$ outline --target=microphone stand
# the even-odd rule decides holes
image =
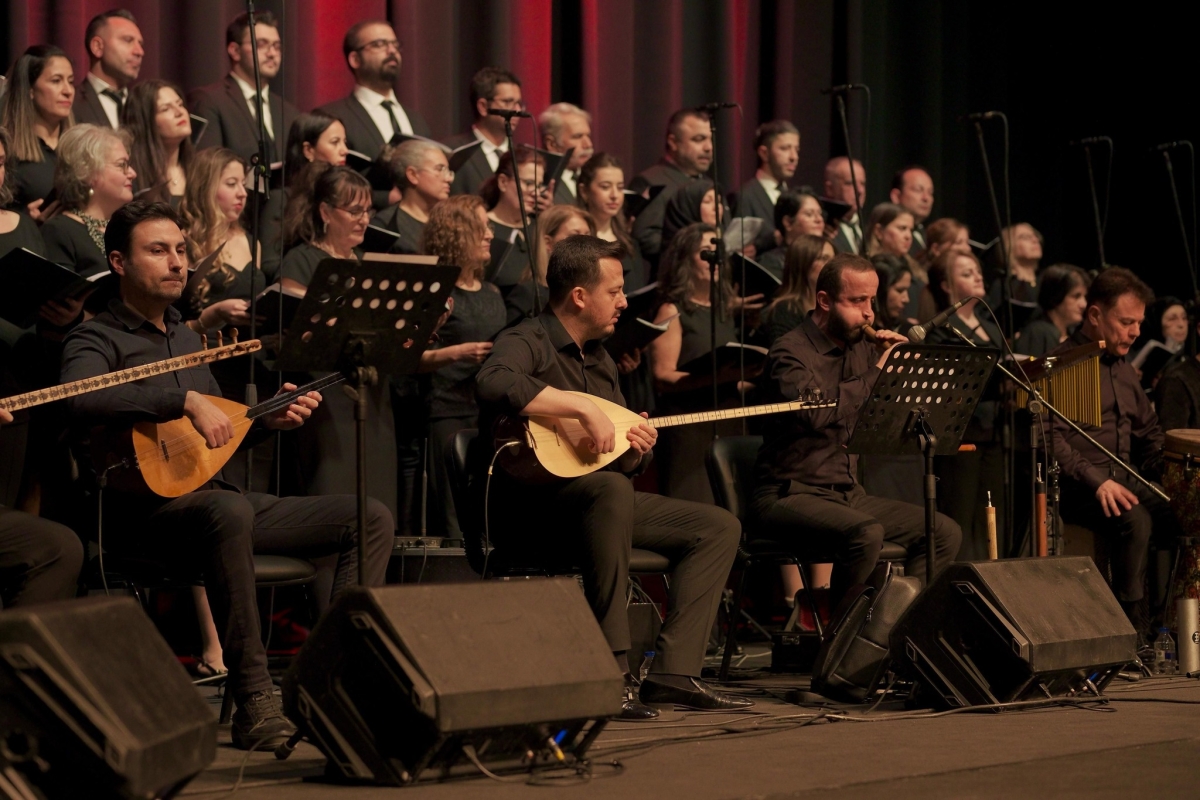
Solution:
[[[834,92],[835,93],[850,173],[855,212],[857,221],[858,246],[859,254],[865,251],[865,235],[861,204],[859,199],[854,159],[852,151],[845,99],[845,95],[849,87]]]
[[[1189,269],[1189,274],[1194,302],[1200,299],[1200,291],[1197,287],[1197,279],[1192,244],[1190,243],[1180,201],[1171,158],[1170,150],[1176,147],[1186,145],[1192,153],[1193,166],[1194,170],[1194,151],[1190,142],[1182,141],[1158,146],[1162,153],[1167,173],[1173,203],[1178,223],[1185,256]],[[1195,206],[1193,185],[1193,211]],[[1195,228],[1195,220],[1192,227]]]
[[[715,249],[709,260],[710,294],[710,332],[712,380],[712,399],[714,411],[719,409],[718,357],[716,336],[718,311],[721,307],[722,298],[718,280],[719,270],[726,267],[726,246],[723,234],[723,218],[724,202],[719,182],[718,163],[717,113],[721,104],[717,104],[709,114],[713,158],[710,167],[714,194],[716,227],[717,231],[713,241]],[[717,439],[717,423],[713,421],[713,438]]]
[[[1098,249],[1101,270],[1108,267],[1105,251],[1105,235],[1108,213],[1113,155],[1113,143],[1111,138],[1107,136],[1097,136],[1082,140],[1080,143],[1083,149],[1086,164],[1094,221],[1096,229]],[[1105,208],[1103,218],[1101,215],[1094,174],[1091,147],[1095,143],[1103,143],[1107,145],[1108,159],[1108,167],[1106,174]]]
[[[253,178],[252,218],[248,227],[248,243],[252,254],[249,309],[250,324],[249,333],[251,340],[256,338],[256,323],[257,291],[255,287],[255,271],[261,271],[261,254],[259,250],[261,229],[261,199],[270,200],[270,171],[266,140],[267,136],[264,115],[262,92],[262,80],[257,45],[254,0],[247,0],[248,27],[254,76],[258,152],[251,158],[251,171]],[[252,407],[258,403],[255,373],[255,359],[252,354],[248,361],[248,381],[245,391],[245,404]],[[253,448],[246,448],[246,492],[252,491],[253,465]],[[261,198],[258,190],[260,180],[262,184]]]
[[[511,155],[513,168],[513,178],[516,186],[523,233],[528,253],[533,283],[533,308],[535,316],[540,315],[541,311],[538,288],[537,249],[530,236],[529,227],[529,216],[526,211],[522,186],[513,136],[512,119],[519,116],[530,116],[525,112],[512,110],[488,108],[488,115],[500,117],[504,120],[506,138],[508,145],[508,150]]]

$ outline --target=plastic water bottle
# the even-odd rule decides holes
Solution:
[[[656,654],[655,651],[644,651],[644,658],[639,671],[639,681],[645,681],[650,669]]]
[[[1154,644],[1154,667],[1153,671],[1155,675],[1174,675],[1177,671],[1177,656],[1175,643],[1169,632],[1168,628],[1163,627],[1159,629],[1159,635]]]

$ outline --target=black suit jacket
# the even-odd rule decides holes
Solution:
[[[766,223],[754,242],[756,250],[760,254],[776,246],[774,235],[775,231],[774,214],[775,207],[762,184],[756,177],[744,183],[738,196],[737,207],[735,214],[738,217],[754,217],[763,219]]]
[[[85,78],[77,89],[72,109],[76,123],[88,123],[111,128],[111,123],[91,82]]]
[[[451,194],[477,194],[485,181],[494,174],[486,156],[481,148],[477,148],[468,160],[455,174],[451,189]],[[444,143],[452,148],[457,148],[475,141],[477,138],[471,129],[462,134],[457,134],[446,139]]]
[[[693,179],[671,162],[660,160],[660,162],[650,167],[634,178],[629,187],[631,191],[641,193],[653,185],[665,187],[638,216],[634,223],[633,235],[641,250],[643,257],[656,266],[662,245],[662,234],[663,222],[666,206],[675,189]]]
[[[208,124],[196,145],[197,149],[212,147],[226,147],[248,161],[258,150],[258,126],[239,85],[230,74],[220,81],[192,91],[187,98],[191,112],[207,120]],[[268,141],[268,151],[271,162],[283,161],[285,154],[287,133],[298,112],[295,106],[285,100],[274,90],[268,95],[274,138],[274,142]]]
[[[346,130],[348,148],[361,153],[372,159],[378,156],[386,143],[384,138],[362,104],[352,94],[327,104],[317,109],[340,119]],[[409,107],[402,107],[413,128],[414,135],[430,138],[432,134],[427,123],[419,114]]]
[[[563,182],[559,181],[556,185],[553,199],[554,204],[558,204],[574,206],[578,205],[577,198]]]

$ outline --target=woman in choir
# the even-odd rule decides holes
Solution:
[[[909,293],[909,303],[904,310],[904,318],[915,324],[920,319],[920,299],[923,289],[930,283],[926,268],[908,255],[912,245],[913,214],[901,206],[891,203],[882,203],[875,206],[868,218],[866,228],[867,246],[866,253],[868,257],[881,253],[887,253],[906,260],[912,274],[912,286]]]
[[[124,132],[88,124],[73,126],[59,139],[54,185],[62,212],[44,222],[41,231],[49,260],[72,269],[85,278],[109,270],[105,253],[104,234],[108,220],[116,210],[132,200],[136,173],[131,164]]]
[[[787,248],[782,285],[769,306],[762,312],[760,329],[766,332],[767,343],[771,344],[782,335],[797,327],[815,306],[816,282],[822,268],[835,254],[832,244],[822,236],[799,234],[793,237]]]
[[[478,190],[487,207],[489,223],[494,235],[493,255],[486,272],[486,279],[495,283],[504,294],[517,284],[530,265],[529,248],[524,237],[521,209],[516,182],[519,176],[525,211],[529,218],[530,237],[537,237],[533,215],[549,203],[549,193],[540,184],[545,174],[544,158],[532,148],[522,146],[517,148],[515,173],[512,152],[501,154],[496,172]]]
[[[1018,331],[1030,320],[1036,310],[1040,277],[1038,271],[1043,252],[1044,240],[1041,233],[1028,223],[1021,222],[1003,230],[1002,239],[1009,262],[1009,291],[1015,324]],[[993,281],[988,289],[987,301],[1002,319],[1005,313],[1001,306],[1003,302],[1003,273]],[[999,247],[992,251],[999,257]]]
[[[783,192],[776,204],[774,222],[776,227],[775,236],[778,246],[758,255],[757,261],[776,276],[782,278],[789,244],[799,236],[804,234],[826,239],[826,227],[822,209],[816,196],[808,192],[787,190]]]
[[[380,211],[372,220],[373,225],[395,233],[400,237],[390,249],[391,253],[420,254],[420,243],[432,209],[438,203],[448,198],[454,177],[443,148],[432,142],[414,139],[405,141],[393,149],[388,157],[388,164],[394,187],[400,192],[401,201]]]
[[[493,236],[482,199],[474,195],[457,195],[433,206],[424,232],[423,249],[426,254],[439,256],[439,264],[457,266],[460,271],[451,295],[452,305],[450,315],[438,331],[438,342],[422,354],[420,372],[429,373],[426,400],[428,424],[428,466],[431,475],[429,524],[431,535],[461,538],[446,464],[446,453],[457,431],[478,426],[478,408],[475,397],[475,375],[491,350],[493,340],[505,326],[505,305],[497,287],[483,280],[483,270],[490,259]]]
[[[357,262],[362,258],[359,250],[372,212],[370,183],[361,175],[348,167],[321,164],[317,169],[312,192],[303,204],[297,204],[285,222],[286,239],[295,243],[285,254],[280,269],[280,282],[284,291],[304,295],[320,263],[328,257]],[[297,452],[283,462],[290,471],[288,491],[300,495],[354,494],[356,487],[354,404],[344,392],[336,389],[322,393],[325,400],[305,425],[283,441],[292,441]],[[368,422],[367,480],[368,494],[382,501],[397,519],[397,446],[388,377],[382,375],[375,385],[367,388]],[[288,376],[290,381],[299,385],[320,376]]]
[[[1035,316],[1018,334],[1014,343],[1014,351],[1021,354],[1040,357],[1052,351],[1069,338],[1082,321],[1086,307],[1086,296],[1090,281],[1089,276],[1079,267],[1067,264],[1058,264],[1047,268],[1042,274],[1038,294],[1039,310]]]
[[[943,252],[949,248],[963,254],[969,254],[971,251],[968,226],[953,218],[943,217],[927,225],[925,231],[926,249],[918,255],[918,260],[926,267]]]
[[[659,392],[657,407],[662,414],[712,409],[712,376],[686,372],[680,369],[691,361],[712,352],[711,321],[714,314],[710,301],[711,265],[702,258],[702,252],[714,250],[715,226],[697,222],[678,231],[660,261],[660,301],[655,323],[669,322],[668,330],[652,342],[648,349],[651,367]],[[665,496],[714,503],[705,468],[705,454],[714,434],[711,425],[664,428],[658,438],[660,490]],[[734,293],[724,264],[716,270],[721,306],[715,311],[717,347],[738,340],[737,312],[761,309],[761,294],[743,300]],[[739,374],[719,375],[722,403],[737,402],[750,385],[739,380]],[[739,422],[733,427],[717,426],[722,435],[740,429]]]
[[[5,128],[0,127],[0,259],[12,250],[22,248],[44,256],[45,248],[43,240],[36,224],[28,215],[6,210],[14,200],[13,183],[8,163],[10,148],[10,137]]]
[[[168,202],[177,209],[186,192],[189,167],[194,150],[191,140],[192,129],[190,116],[178,87],[166,81],[153,79],[135,85],[131,88],[122,113],[122,127],[131,136],[131,163],[139,176],[135,190],[141,199]]]
[[[1167,295],[1158,298],[1147,308],[1139,336],[1130,351],[1130,362],[1139,372],[1143,386],[1149,392],[1153,390],[1160,377],[1177,363],[1188,358],[1185,349],[1189,325],[1187,312],[1182,300],[1173,296]]]
[[[53,45],[35,45],[26,49],[7,74],[0,125],[9,132],[11,139],[8,156],[14,196],[9,205],[26,211],[32,219],[39,220],[53,211],[46,202],[54,187],[57,153],[61,137],[73,123],[72,107],[75,93],[73,66],[65,51]]]
[[[338,166],[345,165],[348,152],[344,124],[335,117],[319,110],[297,115],[289,130],[284,167],[285,179],[288,185],[304,171],[309,163],[321,162]]]
[[[588,212],[579,207],[559,204],[549,207],[540,217],[538,222],[537,275],[528,272],[517,285],[510,290],[505,298],[506,316],[506,325],[511,326],[523,319],[534,315],[534,299],[536,290],[537,306],[544,311],[549,301],[546,273],[549,258],[556,244],[571,235],[596,235],[595,223]]]
[[[675,236],[690,225],[699,224],[713,226],[717,224],[716,194],[713,182],[705,177],[690,181],[679,188],[671,195],[664,210],[662,236],[662,253],[666,252]],[[730,216],[726,208],[721,218],[726,224]],[[665,275],[660,266],[659,276]]]
[[[909,325],[903,317],[904,310],[909,305],[912,276],[908,260],[889,254],[881,253],[871,258],[879,281],[879,286],[876,299],[876,321],[874,327],[878,330],[886,329],[901,332],[906,331]]]
[[[649,280],[646,263],[642,258],[636,240],[632,237],[624,214],[625,180],[623,169],[619,161],[609,153],[597,152],[581,168],[577,179],[578,203],[591,215],[596,227],[595,235],[607,241],[621,243],[626,255],[622,259],[625,280],[624,291],[628,295],[645,286]]]

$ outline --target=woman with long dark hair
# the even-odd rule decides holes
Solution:
[[[319,162],[340,166],[345,164],[348,151],[345,128],[339,119],[321,110],[315,110],[297,116],[290,127],[287,140],[284,173],[289,185],[310,163]]]
[[[74,75],[72,62],[63,50],[53,45],[35,45],[26,49],[8,72],[0,117],[0,126],[7,130],[11,138],[8,155],[12,175],[13,207],[24,210],[36,221],[47,215],[53,210],[43,205],[53,190],[56,165],[56,152],[60,138],[74,123],[72,108],[75,92]]]
[[[624,292],[629,294],[645,286],[649,279],[646,262],[642,259],[637,242],[630,233],[624,212],[625,188],[625,178],[623,169],[616,157],[604,152],[597,152],[581,168],[577,180],[578,204],[590,214],[595,223],[596,230],[595,235],[607,241],[620,242],[625,253],[622,262],[625,279]]]
[[[525,212],[529,217],[530,236],[536,241],[536,220],[532,217],[549,202],[548,192],[539,184],[545,175],[545,161],[535,149],[518,146],[515,161],[512,152],[505,152],[500,158],[496,172],[478,190],[487,208],[489,223],[494,235],[493,259],[489,264],[485,277],[506,292],[519,281],[530,265],[530,245],[525,241],[517,181],[520,180]],[[498,247],[498,243],[506,243],[509,247]]]
[[[815,288],[818,275],[825,264],[834,257],[834,249],[831,243],[823,237],[807,234],[795,235],[787,247],[783,273],[783,281],[771,303],[762,311],[760,329],[765,332],[767,342],[772,343],[781,336],[799,325],[815,305]]]
[[[879,282],[876,300],[876,330],[886,329],[902,332],[910,325],[902,316],[909,303],[913,280],[908,260],[888,253],[881,253],[871,257]]]
[[[166,80],[149,80],[131,87],[122,115],[122,126],[131,136],[131,162],[138,175],[135,191],[142,199],[167,202],[177,208],[186,191],[188,170],[193,153],[191,120],[180,89]]]
[[[1047,268],[1042,274],[1038,294],[1039,309],[1032,320],[1017,334],[1014,344],[1014,352],[1034,356],[1043,356],[1056,348],[1073,334],[1078,325],[1082,322],[1086,306],[1086,295],[1090,282],[1089,276],[1079,267],[1067,264],[1058,264]]]
[[[13,200],[12,173],[8,166],[10,146],[10,137],[6,130],[0,126],[0,258],[14,249],[23,248],[44,256],[45,246],[37,226],[28,215],[6,210]]]

